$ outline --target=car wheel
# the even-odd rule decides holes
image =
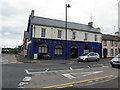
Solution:
[[[96,61],[99,61],[99,58],[97,58]]]
[[[110,63],[113,68],[115,66],[111,63]]]
[[[86,62],[89,60],[86,58],[85,61]]]
[[[79,60],[76,61],[81,62]]]

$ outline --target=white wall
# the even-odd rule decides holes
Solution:
[[[119,35],[120,37],[120,0],[118,3],[118,25]]]
[[[56,39],[65,40],[65,29],[61,28],[49,27],[43,26],[33,25],[36,27],[35,32],[35,38],[41,38]],[[68,29],[67,32],[67,40],[80,41],[96,42],[100,42],[101,44],[101,34],[97,34],[97,41],[94,40],[95,37],[94,37],[96,33],[86,32],[82,31],[78,30],[80,31],[76,30],[72,30]],[[41,28],[46,28],[46,37],[41,37]],[[58,38],[58,30],[62,30],[62,37],[60,38]],[[74,39],[76,40],[72,39],[72,33],[73,31],[76,32],[76,39]],[[88,33],[88,40],[84,40],[84,36],[85,38],[84,34],[87,33]],[[32,37],[34,37],[34,29],[33,32],[32,36],[33,35]]]
[[[103,50],[104,48],[108,50],[107,58],[108,57],[113,57],[116,56],[115,51],[115,49],[117,49],[117,55],[119,51],[118,48],[120,46],[117,45],[117,48],[115,45],[115,41],[113,41],[113,47],[111,47],[110,42],[111,41],[107,41],[107,46],[104,46],[103,44],[103,40],[102,43],[102,54],[103,54]],[[113,49],[113,56],[111,54],[111,49]],[[117,42],[118,45],[119,42]],[[103,55],[101,56],[104,57]]]

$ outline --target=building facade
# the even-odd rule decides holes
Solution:
[[[28,46],[27,48],[28,44],[27,46],[28,38],[28,32],[26,31],[24,31],[23,42],[23,54],[26,58],[27,54],[27,50]]]
[[[77,23],[69,22],[67,24],[67,41],[66,38],[65,21],[58,20],[46,18],[35,16],[34,15],[34,11],[32,11],[30,16],[29,17],[28,25],[27,29],[28,35],[28,43],[27,56],[33,59],[44,59],[46,55],[47,56],[48,56],[52,59],[64,59],[77,58],[78,56],[91,51],[98,52],[102,58],[102,44],[101,40],[102,36],[101,35],[100,28],[95,28],[91,25],[94,24],[91,22],[87,25]]]
[[[118,3],[118,32],[120,38],[120,0]]]
[[[102,37],[102,57],[106,58],[109,57],[113,57],[117,55],[119,52],[120,54],[120,37],[119,37],[115,35],[113,35],[103,34]]]

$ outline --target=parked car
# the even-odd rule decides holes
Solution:
[[[80,61],[99,61],[100,57],[100,55],[98,53],[94,52],[88,52],[90,53],[86,53],[80,56],[79,55],[77,59],[78,63]]]
[[[119,67],[120,69],[120,54],[116,55],[110,62],[110,63],[112,66],[113,67]]]

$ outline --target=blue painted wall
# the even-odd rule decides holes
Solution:
[[[66,45],[66,41],[64,40],[48,39],[42,39],[41,37],[40,41],[41,39],[41,44],[47,44],[48,48],[48,53],[51,57],[51,58],[56,60],[59,59],[57,60],[64,59],[65,59],[66,55],[66,51],[67,53],[67,59],[70,59],[71,46],[76,45],[78,48],[78,56],[83,54],[84,49],[84,45],[85,47],[86,45],[90,47],[90,51],[94,51],[95,48],[96,52],[98,52],[102,58],[102,44],[101,43],[89,42],[75,41],[67,41],[67,48]],[[38,55],[38,49],[39,45],[34,42],[35,39],[33,38],[31,39],[32,41],[31,45],[28,46],[28,49],[29,57],[33,59],[34,53],[37,53]],[[58,44],[59,44],[63,46],[63,55],[61,56],[57,56],[53,53],[56,53],[54,51],[54,47]],[[41,57],[40,59],[42,59],[42,54]]]

